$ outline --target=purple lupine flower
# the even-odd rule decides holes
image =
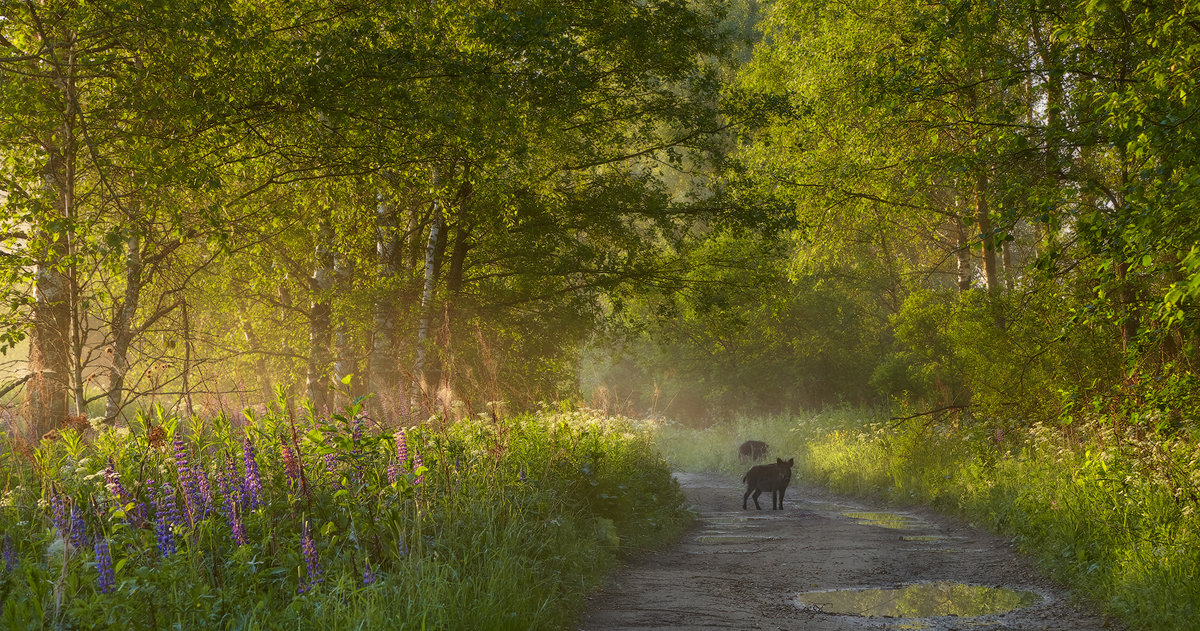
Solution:
[[[338,468],[339,460],[336,453],[330,452],[323,455],[323,462],[325,467],[325,471],[332,483],[333,490],[339,490],[343,488],[341,482],[341,477],[338,472]]]
[[[399,428],[396,435],[396,450],[398,463],[401,469],[405,466],[408,454],[406,435],[404,428]]]
[[[121,482],[119,475],[115,468],[112,458],[110,457],[106,466],[103,472],[106,483],[105,485],[110,494],[119,502],[122,507],[131,501],[131,496]]]
[[[161,555],[165,557],[173,555],[176,551],[173,529],[174,524],[182,519],[177,510],[174,495],[174,490],[169,483],[164,483],[155,498],[155,519],[158,548]]]
[[[179,485],[182,490],[189,522],[194,526],[195,522],[203,518],[203,503],[196,477],[196,471],[190,466],[186,446],[182,439],[177,434],[173,441],[174,455],[178,476]]]
[[[230,527],[233,540],[239,546],[244,545],[246,541],[244,526],[239,508],[240,502],[239,486],[236,482],[238,474],[235,459],[228,457],[225,469],[219,477],[220,492],[224,500],[223,511]]]
[[[82,517],[82,512],[78,510],[76,506],[72,506],[70,513],[70,540],[72,545],[78,549],[82,549],[87,545],[88,541],[86,529],[86,525]]]
[[[0,554],[3,558],[6,572],[10,572],[17,566],[17,558],[15,549],[11,535],[6,533],[4,537],[2,545],[0,545]]]
[[[224,470],[219,477],[220,492],[223,498],[233,498],[235,502],[241,503],[242,499],[242,486],[240,482],[241,478],[238,469],[236,460],[231,453],[227,452]]]
[[[299,591],[303,593],[311,590],[314,586],[322,581],[321,576],[321,571],[315,545],[307,521],[304,521],[302,528],[302,532],[301,547],[305,560],[307,572],[307,581],[301,583]]]
[[[231,472],[231,463],[227,453],[226,465],[218,472],[218,490],[223,500],[222,507],[223,512],[229,498],[234,495],[234,480],[236,480],[236,465],[232,467],[233,471]]]
[[[94,547],[96,559],[96,565],[98,573],[98,585],[100,593],[105,594],[112,592],[115,588],[115,574],[110,553],[108,540],[104,537],[97,537]]]
[[[198,505],[200,509],[199,519],[206,519],[213,509],[213,498],[210,481],[206,473],[201,468],[193,468],[192,471],[199,497]]]
[[[295,451],[286,442],[281,445],[281,453],[284,464],[285,473],[291,486],[294,487],[298,485],[300,480],[300,466]]]
[[[241,546],[247,544],[247,539],[244,526],[238,507],[235,505],[231,505],[230,512],[230,517],[231,535],[236,545]]]
[[[69,531],[69,516],[64,498],[52,486],[50,499],[51,503],[53,523],[60,536],[67,538]]]
[[[413,469],[414,473],[423,466],[422,459],[420,453],[414,450],[413,465]],[[423,483],[424,479],[424,473],[420,473],[414,481],[415,486]]]
[[[363,417],[360,415],[354,417],[351,422],[351,432],[354,449],[352,453],[356,455],[361,455],[360,443],[363,433]]]
[[[225,499],[225,510],[227,518],[231,531],[231,536],[236,545],[240,546],[245,545],[247,541],[244,526],[236,499],[231,495],[227,495]]]
[[[370,585],[376,582],[377,578],[371,567],[369,558],[364,558],[363,585]]]
[[[248,504],[248,509],[253,510],[262,504],[262,489],[260,473],[256,460],[256,454],[254,446],[249,437],[245,437],[243,449],[245,471],[244,484],[242,491],[242,497]]]
[[[116,501],[123,511],[127,505],[133,504],[133,508],[126,514],[125,519],[128,524],[136,526],[143,523],[147,520],[145,503],[139,501],[125,488],[115,467],[112,458],[109,458],[108,463],[103,471],[106,482],[105,483],[106,488]]]

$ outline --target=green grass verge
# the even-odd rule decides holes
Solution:
[[[160,414],[139,418],[130,428],[89,431],[85,437],[70,431],[31,450],[5,447],[0,454],[0,629],[177,629],[556,629],[571,625],[589,593],[622,557],[675,538],[690,519],[680,491],[644,429],[631,421],[568,408],[501,420],[467,419],[437,430],[438,422],[405,428],[405,453],[399,453],[395,425],[360,421],[353,410],[330,419],[291,419],[283,412],[232,424],[228,419],[188,427]],[[247,468],[247,444],[259,473],[256,484]],[[167,497],[178,507],[177,519],[168,520]],[[103,557],[100,541],[108,545],[112,566]]]
[[[740,476],[747,467],[737,461],[736,446],[746,439],[762,439],[772,445],[771,457],[797,457],[797,475],[847,494],[875,497],[898,503],[930,504],[1013,538],[1047,573],[1099,607],[1137,629],[1187,630],[1200,628],[1200,582],[1195,574],[1200,566],[1200,448],[1190,439],[1149,437],[1127,428],[1119,430],[1099,422],[1086,430],[1040,426],[998,433],[994,428],[923,425],[919,419],[899,426],[878,421],[881,415],[844,410],[797,418],[745,419],[700,431],[671,425],[661,428],[659,441],[672,465],[683,469],[718,471]]]

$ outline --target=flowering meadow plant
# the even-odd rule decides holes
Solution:
[[[331,417],[294,417],[283,410],[237,423],[226,417],[186,424],[159,411],[133,419],[128,426],[41,442],[29,457],[0,440],[0,488],[6,489],[0,509],[0,628],[311,628],[481,628],[501,620],[513,628],[558,628],[568,623],[587,590],[621,553],[595,535],[597,519],[612,520],[624,545],[641,548],[676,534],[686,519],[681,496],[664,463],[629,422],[573,410],[503,419],[484,417],[406,427],[366,416],[355,406]]]

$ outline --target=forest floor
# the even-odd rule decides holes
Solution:
[[[769,492],[758,498],[764,510],[741,510],[742,483],[721,475],[680,473],[676,476],[699,518],[677,544],[637,559],[611,577],[606,587],[592,596],[579,628],[587,630],[639,629],[802,629],[812,631],[879,629],[1081,631],[1124,628],[1073,601],[1069,593],[1045,578],[1004,539],[926,508],[893,509],[867,500],[838,496],[818,487],[801,485],[789,487],[784,510],[772,511]],[[882,591],[860,592],[848,603],[834,602],[842,596],[828,591],[871,588]],[[1020,593],[999,593],[984,588],[1007,588]],[[905,593],[890,591],[916,585],[919,589]],[[890,609],[873,601],[905,607]],[[958,609],[958,615],[939,615]]]

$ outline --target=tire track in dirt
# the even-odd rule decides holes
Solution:
[[[579,628],[589,631],[647,629],[799,629],[818,631],[903,629],[1005,631],[1085,631],[1123,628],[1073,603],[1067,593],[1044,578],[1003,539],[932,511],[921,509],[893,510],[866,500],[837,496],[817,487],[801,486],[789,488],[784,510],[741,510],[742,485],[730,477],[682,472],[676,476],[699,518],[681,541],[667,549],[648,554],[615,573],[606,587],[593,596]],[[795,602],[798,593],[846,588],[891,588],[942,581],[1036,592],[1039,603],[1005,613],[967,617],[946,616],[897,618],[832,613]],[[867,524],[857,513],[881,512],[899,516],[905,528]]]

